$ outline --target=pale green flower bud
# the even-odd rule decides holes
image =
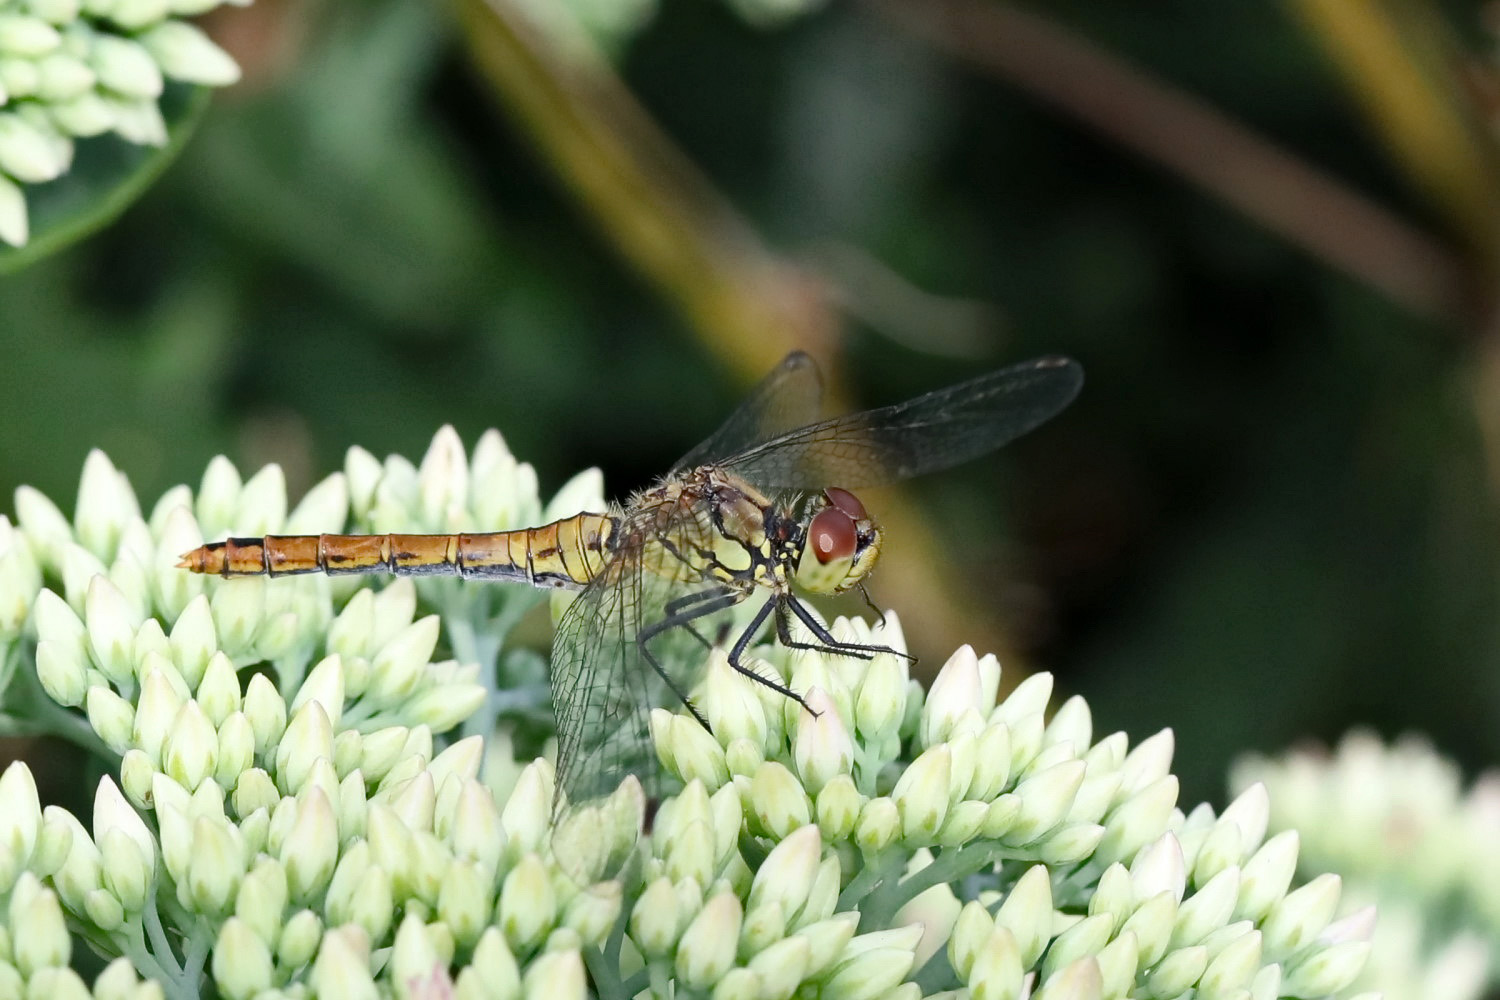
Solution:
[[[213,777],[218,784],[226,789],[236,787],[239,776],[251,768],[254,760],[255,735],[247,717],[241,712],[237,711],[228,716],[219,727],[217,735],[217,766]]]
[[[411,697],[422,680],[424,669],[430,660],[439,635],[439,618],[432,614],[403,629],[379,650],[373,661],[370,682],[364,696],[381,706],[393,706]]]
[[[1206,970],[1196,985],[1202,993],[1210,996],[1230,994],[1233,990],[1248,989],[1261,964],[1262,948],[1262,938],[1258,931],[1251,929],[1242,933],[1222,948],[1211,958]]]
[[[259,768],[249,768],[242,772],[236,780],[232,800],[236,816],[247,817],[258,809],[263,809],[268,812],[274,809],[282,798],[273,781],[265,771]]]
[[[653,709],[650,721],[651,732],[658,754],[667,768],[677,774],[684,782],[701,781],[706,788],[716,790],[729,781],[729,770],[723,749],[715,739],[693,720],[659,709]]]
[[[732,892],[721,892],[710,898],[684,931],[676,949],[675,962],[677,973],[681,981],[688,989],[703,990],[711,988],[733,965],[743,917],[741,902]]]
[[[17,488],[15,495],[15,506],[18,523],[35,544],[49,566],[55,568],[60,565],[64,547],[73,541],[72,525],[50,499],[32,487],[23,485]]]
[[[30,614],[31,607],[41,588],[41,571],[28,540],[9,524],[9,520],[0,515],[0,639],[14,638],[22,631]]]
[[[1065,967],[1082,958],[1096,957],[1110,941],[1112,934],[1112,919],[1104,914],[1083,918],[1057,936],[1047,950],[1040,974],[1044,980],[1051,980]]]
[[[1079,960],[1061,970],[1056,976],[1044,983],[1034,995],[1037,1000],[1100,1000],[1103,988],[1103,977],[1096,958],[1088,957]]]
[[[38,792],[33,776],[23,761],[12,761],[0,776],[0,891],[8,891],[32,856],[42,829],[42,815]]]
[[[988,935],[966,955],[966,967],[960,977],[970,985],[970,995],[981,1000],[1022,1000],[1028,995],[1027,980],[1014,937],[1007,928],[992,926],[986,918],[984,926],[990,928]]]
[[[1008,928],[1015,938],[1024,966],[1029,968],[1038,960],[1050,937],[1053,908],[1051,888],[1047,869],[1040,865],[1029,868],[1018,880],[996,913],[995,926]]]
[[[68,854],[62,864],[52,875],[52,883],[64,903],[75,912],[85,910],[87,897],[92,893],[102,888],[101,856],[96,846],[78,820],[65,810],[49,806],[44,812],[44,839],[47,826],[64,825],[71,832],[67,839]],[[54,834],[55,839],[62,840],[61,834]]]
[[[609,935],[616,923],[622,906],[623,893],[621,884],[617,881],[607,881],[587,887],[567,903],[562,920],[563,925],[575,931],[581,944],[595,946],[601,944]]]
[[[859,914],[851,912],[845,912],[799,929],[794,936],[807,941],[809,948],[807,979],[823,975],[841,955],[852,939],[858,925]]]
[[[446,977],[446,962],[442,961],[423,921],[409,913],[398,928],[390,957],[390,977],[396,985],[398,996],[412,998],[428,995],[418,984],[431,984],[435,975]],[[431,991],[440,995],[443,991]]]
[[[1261,924],[1267,958],[1278,961],[1293,955],[1314,941],[1328,925],[1337,906],[1341,889],[1341,880],[1337,875],[1323,874],[1305,885],[1289,893],[1273,905]]]
[[[1236,869],[1247,853],[1241,848],[1242,837],[1241,828],[1231,821],[1221,819],[1211,829],[1198,848],[1192,864],[1192,878],[1195,883],[1204,884],[1218,874],[1232,867]]]
[[[338,826],[332,806],[319,789],[312,789],[308,795],[296,802],[296,819],[286,840],[281,846],[279,857],[286,870],[292,899],[300,902],[313,898],[325,889],[332,875],[338,854]]]
[[[288,902],[288,889],[285,871],[279,861],[262,855],[242,881],[235,900],[235,917],[254,932],[267,947],[277,940],[281,930],[284,912]]]
[[[63,595],[70,606],[81,609],[85,606],[88,589],[95,577],[108,577],[108,568],[98,558],[78,544],[70,542],[64,546],[61,559],[61,573],[63,584]]]
[[[71,953],[71,942],[57,895],[52,890],[42,887],[33,875],[26,872],[18,883],[9,903],[8,920],[11,937],[10,958],[24,977],[31,979],[44,969],[67,967]]]
[[[0,240],[12,246],[24,246],[29,238],[29,220],[22,188],[0,171]],[[0,86],[1,94],[4,86]]]
[[[304,705],[316,700],[322,707],[333,727],[337,728],[342,718],[345,700],[345,686],[342,659],[338,653],[326,657],[313,667],[304,680],[290,706],[294,716]]]
[[[245,687],[245,716],[251,723],[251,728],[255,733],[255,753],[262,754],[274,747],[281,753],[282,736],[287,728],[287,703],[276,691],[276,685],[263,673],[256,673]],[[365,774],[370,774],[367,768]]]
[[[758,696],[750,687],[755,682],[743,677],[729,665],[726,651],[716,646],[708,655],[701,692],[697,705],[707,718],[714,737],[726,748],[736,739],[745,739],[760,748],[763,756],[767,737],[768,725],[765,712]]]
[[[116,468],[103,451],[96,448],[91,450],[85,460],[81,476],[74,522],[78,542],[102,559],[113,558],[126,521],[141,514],[138,503],[126,477]],[[4,48],[4,19],[0,17],[0,48]],[[52,49],[59,40],[54,31]]]
[[[444,425],[434,436],[418,468],[418,497],[417,512],[422,525],[431,530],[444,531],[458,527],[464,520],[469,489],[469,469],[462,441],[451,425]]]
[[[277,463],[268,463],[247,480],[239,494],[235,510],[235,521],[242,533],[254,536],[278,530],[286,520],[287,507],[285,474]]]
[[[232,713],[239,711],[241,707],[241,693],[234,665],[228,656],[219,651],[211,657],[198,683],[195,698],[204,714],[216,728]]]
[[[1133,933],[1127,932],[1112,940],[1094,956],[1100,972],[1102,988],[1101,995],[1105,997],[1124,997],[1135,986],[1137,971],[1140,965],[1137,941]]]
[[[1112,812],[1105,821],[1106,832],[1096,853],[1101,861],[1128,860],[1143,846],[1159,837],[1165,829],[1177,799],[1178,782],[1175,776],[1169,775],[1150,784]]]
[[[186,682],[195,688],[201,686],[211,659],[218,653],[216,630],[208,599],[201,594],[191,598],[173,625],[169,637],[171,658]],[[237,677],[235,683],[235,698],[239,699]],[[225,687],[221,680],[209,688]],[[231,674],[234,666],[229,662]]]
[[[900,725],[905,712],[908,677],[906,661],[889,654],[877,654],[867,663],[854,704],[855,729],[860,736],[873,743],[895,732]]]
[[[519,968],[502,935],[497,929],[491,926],[483,932],[474,950],[467,972],[475,972],[484,985],[483,997],[487,1000],[513,1000],[521,996],[521,985]],[[459,986],[464,982],[461,974]]]
[[[1169,775],[1176,740],[1171,729],[1164,729],[1140,743],[1128,754],[1120,768],[1122,779],[1121,800],[1135,795]]]
[[[811,806],[804,791],[789,770],[779,762],[769,761],[758,768],[747,786],[747,793],[742,802],[747,814],[759,830],[774,838],[783,839],[794,830],[811,822]]]
[[[368,944],[361,930],[355,927],[340,927],[323,936],[309,981],[318,997],[337,997],[341,1000],[378,1000],[380,994],[369,971]]]
[[[1120,933],[1130,932],[1135,936],[1139,950],[1142,968],[1152,966],[1165,954],[1175,922],[1178,903],[1172,892],[1164,891],[1146,900],[1125,922]]]
[[[245,850],[236,829],[225,821],[200,816],[192,825],[193,846],[185,886],[195,909],[206,914],[219,915],[229,911],[244,871]]]
[[[1180,843],[1174,834],[1166,833],[1138,853],[1129,867],[1136,901],[1141,901],[1151,898],[1162,892],[1169,892],[1175,901],[1180,902],[1186,891],[1186,868]]]
[[[1084,780],[1086,767],[1081,760],[1070,760],[1050,767],[1026,779],[1018,785],[1014,794],[1018,800],[1018,812],[1002,839],[1008,844],[1026,844],[1037,840],[1058,826],[1067,815]]]
[[[362,773],[356,769],[348,774],[338,786],[336,795],[339,838],[341,843],[348,843],[357,838],[364,838],[366,831],[366,820],[368,808],[365,785]],[[332,802],[335,796],[330,796]]]
[[[498,869],[506,839],[501,823],[500,813],[493,796],[485,787],[475,780],[464,781],[454,812],[454,817],[449,837],[450,845],[456,857],[472,859],[489,871]]]
[[[920,746],[931,747],[950,740],[961,731],[977,732],[976,724],[983,726],[983,713],[991,707],[982,703],[983,685],[976,655],[972,647],[965,644],[954,652],[939,671],[927,692],[922,710],[919,731]]]
[[[1231,918],[1239,891],[1240,875],[1238,868],[1229,868],[1219,874],[1182,902],[1169,946],[1175,948],[1201,943],[1210,933],[1223,927]]]
[[[675,947],[682,918],[677,895],[669,878],[661,877],[647,884],[631,913],[629,927],[631,937],[646,958],[655,960],[666,956]]]
[[[773,943],[783,938],[786,933],[788,925],[787,913],[780,903],[772,902],[752,909],[744,916],[740,932],[739,949],[742,954],[754,954],[768,947]]]
[[[274,968],[270,951],[265,942],[246,922],[236,917],[231,917],[224,924],[219,933],[213,955],[211,969],[214,980],[221,994],[232,1000],[249,1000],[262,991],[270,989],[273,983]]]
[[[202,544],[202,534],[185,500],[167,509],[158,529],[153,515],[152,529],[158,535],[154,558],[150,563],[156,569],[151,582],[156,606],[165,618],[181,620],[181,615],[192,602],[203,595],[206,582],[204,577],[176,570],[176,564],[182,554]],[[84,94],[65,104],[53,106],[53,114],[61,126],[79,136],[99,134],[113,127],[115,121],[109,105],[96,94]]]
[[[921,843],[931,842],[945,819],[950,805],[951,785],[951,755],[947,744],[940,744],[925,751],[907,767],[898,780],[891,796],[901,817],[903,834],[906,838]]]
[[[154,58],[165,74],[173,79],[210,86],[224,86],[237,82],[240,76],[239,68],[231,57],[206,37],[199,29],[180,21],[165,21],[138,36],[138,40]]]
[[[315,762],[322,757],[331,760],[334,754],[332,725],[320,702],[313,701],[306,704],[294,714],[276,750],[275,761],[278,785],[285,794],[294,794],[299,790]],[[247,698],[247,716],[251,716],[252,726],[255,721],[249,710],[253,707]]]
[[[1240,896],[1234,917],[1259,921],[1265,918],[1274,904],[1285,896],[1294,874],[1299,850],[1299,834],[1294,830],[1287,830],[1271,838],[1247,861],[1242,872]]]
[[[285,924],[279,937],[276,950],[278,962],[281,966],[294,968],[310,962],[320,949],[320,940],[326,945],[323,924],[312,910],[304,909],[295,913]],[[352,927],[336,928],[332,933],[337,934],[354,930],[358,932],[355,936],[368,949],[368,942],[363,937],[363,931]]]
[[[1245,852],[1253,851],[1261,845],[1265,837],[1269,823],[1270,799],[1265,785],[1260,782],[1254,782],[1243,790],[1225,809],[1221,817],[1221,822],[1232,823],[1238,828],[1241,835],[1240,842]]]
[[[725,761],[731,775],[750,777],[766,761],[765,745],[743,738],[732,740],[725,749]]]
[[[550,831],[552,776],[549,764],[543,760],[536,760],[523,769],[511,794],[503,807],[500,822],[506,836],[508,856],[518,858],[527,853],[539,851],[546,845]]]
[[[514,952],[528,953],[543,941],[554,925],[557,917],[556,897],[545,868],[536,854],[528,853],[522,857],[503,882],[498,909],[499,925]]]
[[[415,721],[424,725],[434,732],[447,732],[469,718],[483,703],[487,695],[483,685],[476,683],[451,683],[432,688],[417,695],[406,707],[405,714]]]
[[[795,919],[805,904],[821,862],[822,846],[821,832],[817,826],[809,824],[798,829],[781,840],[771,851],[756,871],[747,899],[748,906],[751,910],[773,902],[781,905],[789,920]]]
[[[57,147],[46,131],[15,112],[0,112],[0,170],[23,182],[38,183],[54,179],[67,169],[69,156]],[[27,90],[34,90],[35,80]]]
[[[914,950],[923,935],[920,927],[906,927],[863,935],[852,939],[826,981],[819,995],[830,1000],[875,1000],[889,995],[914,967],[915,955]]]
[[[807,692],[805,699],[812,712],[803,711],[798,713],[792,745],[792,756],[804,787],[814,795],[819,794],[826,785],[840,775],[849,774],[854,758],[854,743],[833,701],[822,688],[814,687]]]
[[[165,738],[162,751],[163,771],[190,791],[212,776],[217,765],[218,735],[213,725],[194,700],[188,700],[178,711]]]
[[[863,853],[876,854],[886,849],[902,834],[902,822],[900,813],[893,799],[884,796],[865,801],[853,834],[854,840]]]
[[[583,962],[578,950],[549,951],[530,961],[524,977],[524,1000],[584,1000],[588,994]]]
[[[489,888],[490,884],[484,869],[469,861],[456,860],[448,868],[443,877],[436,904],[436,915],[446,923],[458,943],[468,945],[474,943],[487,925],[493,901]]]
[[[121,591],[106,577],[96,576],[90,581],[87,592],[85,618],[87,624],[89,645],[94,661],[108,678],[120,685],[134,679],[134,637],[139,621]]]
[[[846,774],[840,774],[831,780],[817,795],[815,808],[817,823],[827,834],[830,840],[837,841],[847,840],[852,835],[865,800],[859,793],[852,778]]]
[[[806,938],[795,936],[777,942],[756,953],[748,962],[748,970],[755,975],[757,991],[749,995],[756,997],[791,997],[807,973],[811,952],[811,948]],[[722,987],[729,977],[742,970],[732,970],[718,986]]]
[[[46,694],[59,704],[71,707],[84,703],[89,688],[88,663],[83,653],[67,640],[44,640],[36,645],[36,666],[39,680]],[[63,602],[49,591],[44,590],[39,597],[55,599],[59,605]],[[39,599],[38,610],[43,605]]]
[[[103,931],[110,932],[116,930],[124,924],[126,915],[119,899],[111,892],[103,888],[88,891],[80,907],[84,915]]]
[[[394,812],[406,827],[413,832],[423,831],[431,832],[436,802],[436,795],[430,772],[424,770],[402,786],[389,800]]]
[[[969,982],[976,978],[972,973],[976,961],[982,952],[988,947],[991,934],[995,932],[994,922],[983,904],[972,899],[962,907],[957,916],[948,941],[948,959],[960,981]],[[1006,946],[1013,952],[1017,979],[1021,972],[1019,953],[1009,932],[1002,929],[1007,938]]]
[[[695,821],[664,835],[665,852],[664,867],[668,875],[675,881],[692,877],[701,885],[708,885],[712,880],[717,868],[717,859],[714,833],[707,822]]]
[[[185,884],[192,857],[192,821],[186,811],[158,796],[155,808],[159,831],[163,862],[167,870],[179,884]],[[158,773],[154,788],[159,790],[164,782],[170,783],[170,779]]]
[[[1054,681],[1049,672],[1039,672],[1028,677],[1019,684],[1004,701],[998,704],[990,716],[990,722],[1005,722],[1014,728],[1015,724],[1029,717],[1040,717],[1045,711],[1051,697]]]
[[[1094,854],[1105,833],[1105,828],[1100,824],[1080,823],[1066,826],[1047,837],[1036,849],[1038,858],[1048,865],[1059,866],[1077,863]]]
[[[116,959],[107,966],[94,982],[93,997],[97,1000],[145,1000],[145,990],[150,987],[140,982],[129,959],[122,957]]]
[[[99,782],[94,803],[94,839],[101,852],[104,883],[120,900],[128,912],[139,912],[144,905],[155,872],[156,841],[143,821],[109,778],[105,777]]]

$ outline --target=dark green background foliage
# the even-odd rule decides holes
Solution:
[[[620,56],[619,69],[652,115],[786,258],[837,263],[855,247],[926,291],[984,307],[969,357],[945,354],[930,335],[952,322],[851,322],[842,353],[861,402],[891,402],[1011,361],[1054,351],[1080,358],[1090,381],[1070,412],[999,456],[911,487],[942,533],[939,553],[1033,662],[1091,701],[1099,731],[1177,729],[1185,799],[1218,798],[1230,756],[1372,723],[1388,733],[1420,728],[1475,767],[1497,759],[1495,509],[1474,417],[1475,366],[1463,332],[1418,319],[1182,182],[863,10],[837,7],[771,32],[750,28],[719,4],[672,0]],[[281,460],[296,491],[339,465],[349,444],[418,458],[436,427],[451,421],[468,441],[495,425],[552,490],[577,468],[599,464],[614,495],[642,486],[717,424],[745,386],[617,255],[490,99],[441,12],[417,4],[341,2],[314,12],[295,63],[270,82],[219,97],[179,162],[116,226],[0,283],[0,487],[33,482],[69,508],[86,449],[102,445],[148,499],[225,451],[244,466]],[[1278,5],[1181,3],[1065,5],[1058,17],[1072,28],[1214,104],[1409,218],[1430,224],[1312,43]]]

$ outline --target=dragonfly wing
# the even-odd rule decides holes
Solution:
[[[997,448],[1040,425],[1066,407],[1078,393],[1083,381],[1082,367],[1068,358],[1048,357],[1009,367],[902,403],[827,420],[790,431],[722,461],[720,465],[762,488],[808,490],[833,485],[850,488],[881,485],[958,465]]]
[[[553,850],[566,871],[582,883],[614,874],[635,842],[603,842],[603,831],[640,830],[646,801],[661,799],[663,774],[648,727],[652,708],[681,709],[683,696],[695,687],[706,663],[704,648],[683,629],[671,629],[651,639],[650,648],[662,671],[646,659],[636,639],[642,628],[664,620],[667,604],[707,586],[678,563],[669,551],[687,551],[700,542],[696,521],[689,519],[648,534],[627,523],[621,528],[622,537],[646,540],[617,547],[604,571],[582,591],[560,620],[552,657],[552,691],[558,738]],[[633,797],[621,793],[622,781],[640,790]],[[636,514],[637,524],[654,519],[652,510]]]
[[[791,353],[757,385],[740,405],[712,435],[679,460],[668,474],[668,479],[684,471],[715,462],[746,450],[759,443],[816,421],[820,414],[823,387],[820,373],[815,361],[803,351]]]

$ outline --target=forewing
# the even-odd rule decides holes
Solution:
[[[668,479],[681,472],[733,456],[767,440],[812,423],[819,418],[822,398],[822,379],[816,364],[808,354],[798,351],[791,353],[757,385],[740,405],[713,434],[677,462],[668,474]]]
[[[1068,358],[1048,357],[1013,366],[902,403],[831,419],[793,430],[721,462],[722,466],[760,487],[771,489],[816,489],[831,485],[850,488],[881,485],[958,465],[1004,445],[1056,415],[1074,399],[1083,383],[1082,367]]]

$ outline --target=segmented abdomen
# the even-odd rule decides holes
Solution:
[[[195,572],[229,577],[262,575],[277,576],[321,572],[331,575],[390,572],[399,575],[444,575],[523,582],[539,587],[580,588],[594,578],[606,563],[617,521],[608,515],[583,513],[542,526],[503,532],[436,535],[417,534],[268,536],[256,538],[234,538],[204,545],[184,555],[178,566]]]

